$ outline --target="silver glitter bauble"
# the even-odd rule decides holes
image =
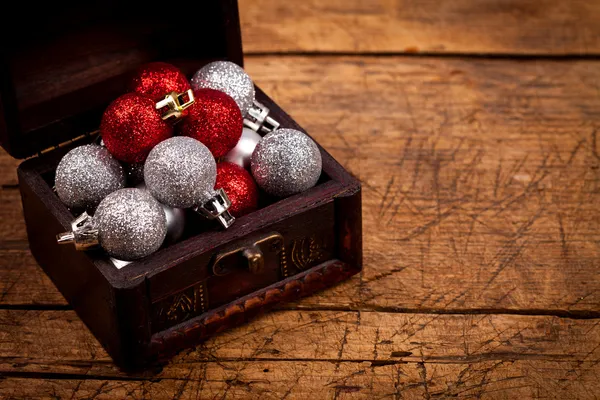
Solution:
[[[239,107],[243,116],[245,116],[252,105],[254,100],[255,94],[254,84],[248,74],[241,67],[234,63],[227,61],[216,61],[206,65],[195,73],[191,81],[191,85],[194,90],[205,88],[209,88],[221,91],[229,95],[235,100]]]
[[[183,235],[185,228],[185,212],[183,209],[170,207],[163,204],[161,204],[165,213],[167,226],[167,231],[166,236],[164,242],[166,244],[171,244],[177,242]],[[136,185],[136,187],[143,190],[147,190],[146,185],[143,183]]]
[[[160,248],[165,238],[167,229],[165,212],[158,201],[152,197],[148,191],[135,188],[125,188],[110,194],[100,203],[94,216],[94,223],[98,230],[99,243],[109,255],[121,260],[129,261],[141,258],[151,254]]]
[[[316,184],[321,174],[322,160],[320,152],[316,144],[308,136],[301,132],[293,129],[280,129],[265,135],[255,148],[251,161],[251,167],[252,173],[258,185],[268,193],[280,197],[288,196],[309,189]]]
[[[57,194],[63,203],[72,208],[94,208],[109,194],[125,186],[125,177],[121,164],[102,146],[92,144],[78,147],[71,150],[61,159],[56,171],[55,185]]]
[[[256,146],[260,141],[262,137],[252,129],[244,127],[241,137],[236,146],[228,153],[224,156],[223,161],[225,161],[236,164],[246,169],[250,169],[251,159],[253,153]]]
[[[144,166],[144,180],[148,190],[154,197],[162,203],[174,208],[186,208],[205,203],[215,195],[214,187],[216,180],[216,162],[208,148],[197,140],[189,137],[173,137],[162,142],[155,146],[148,156]]]

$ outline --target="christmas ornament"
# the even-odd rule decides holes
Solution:
[[[57,236],[58,244],[74,243],[77,250],[86,250],[99,244],[110,256],[120,260],[129,261],[141,258],[153,253],[162,245],[167,230],[165,213],[160,204],[147,191],[134,188],[125,188],[109,194],[99,205],[94,216],[90,217],[86,212],[72,222],[72,231],[63,233]]]
[[[109,194],[125,186],[125,178],[123,170],[119,162],[113,158],[106,148],[94,144],[77,147],[68,152],[61,160],[56,171],[55,186],[57,195],[65,205],[71,208],[94,208]]]
[[[207,147],[197,140],[189,137],[175,137],[159,143],[149,154],[144,166],[144,173],[145,183],[149,192],[162,203],[174,208],[191,208],[209,219],[217,219],[222,226],[228,228],[235,220],[227,210],[231,204],[226,194],[221,190],[215,191],[214,187],[216,179],[216,163],[213,156]]]
[[[233,98],[240,109],[241,113],[244,118],[244,124],[255,131],[261,131],[267,133],[279,128],[280,124],[269,116],[270,110],[255,99],[255,90],[254,85],[250,77],[241,67],[234,63],[227,61],[216,61],[206,65],[195,73],[192,79],[192,88],[196,90],[204,88],[208,88],[218,90],[227,94]]]
[[[170,92],[164,99],[157,103],[151,99],[137,93],[129,93],[121,96],[111,103],[105,111],[101,120],[100,132],[104,144],[114,157],[124,162],[135,163],[144,161],[150,150],[157,144],[173,135],[173,127],[167,120],[180,118],[185,109],[192,105],[194,101],[193,94],[190,89],[188,92],[180,94]]]
[[[245,71],[241,67],[234,63],[227,61],[216,61],[206,65],[195,73],[191,81],[192,87],[195,90],[207,88],[218,90],[227,94],[233,98],[237,104],[243,116],[245,116],[247,112],[253,104],[255,93],[254,85],[251,79]]]
[[[261,136],[250,128],[244,127],[240,139],[234,148],[226,154],[223,160],[240,166],[247,169],[250,169],[250,163],[253,151],[258,143],[262,138]]]
[[[194,92],[196,101],[188,110],[188,115],[182,121],[179,126],[180,133],[198,140],[208,147],[215,157],[220,157],[226,155],[237,143],[241,135],[243,127],[243,123],[241,114],[233,99],[228,95],[222,92],[211,89],[201,89]]]
[[[217,164],[217,177],[215,187],[217,189],[223,189],[231,201],[231,206],[229,210],[234,217],[239,217],[257,209],[258,205],[258,189],[251,175],[242,166],[227,162],[222,162]]]
[[[130,83],[130,87],[131,91],[136,92],[157,101],[164,99],[165,95],[174,92],[180,93],[185,92],[190,89],[190,84],[184,74],[176,66],[162,62],[154,62],[141,66],[135,73]]]
[[[281,197],[287,196],[307,190],[316,184],[321,174],[322,162],[320,151],[315,143],[306,135],[299,131],[291,129],[279,129],[263,137],[256,147],[251,160],[251,168],[253,176],[260,187],[270,194]]]
[[[166,218],[167,230],[166,236],[164,242],[166,244],[171,244],[177,242],[183,235],[185,228],[185,210],[178,208],[174,208],[161,204],[165,213]],[[136,186],[136,187],[143,190],[147,190],[146,185],[142,183]]]
[[[151,99],[136,93],[129,93],[118,98],[109,105],[102,118],[100,130],[105,146],[119,160],[131,163],[143,162],[150,150],[157,144],[173,135],[173,127],[163,120],[155,108],[155,102]]]
[[[185,210],[178,208],[173,208],[163,205],[162,205],[165,213],[167,226],[167,231],[164,243],[167,244],[172,244],[178,242],[182,237],[185,230]]]

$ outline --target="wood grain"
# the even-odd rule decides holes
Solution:
[[[129,390],[139,397],[145,389],[152,398],[172,398],[181,388],[185,398],[233,396],[280,398],[288,391],[290,398],[299,398],[318,389],[316,398],[346,397],[395,396],[446,396],[507,395],[572,397],[587,398],[598,390],[598,358],[600,354],[600,326],[597,321],[538,316],[395,314],[390,313],[321,311],[317,312],[283,311],[263,316],[252,324],[232,330],[212,339],[196,350],[181,354],[161,370],[127,374],[118,371],[95,339],[71,311],[39,311],[5,310],[0,312],[2,353],[0,370],[6,378],[0,385],[0,395],[9,396],[11,392],[26,396],[56,390],[58,395],[91,396],[94,390],[100,390],[104,396],[122,397]],[[23,388],[23,376],[34,378]]]
[[[280,362],[260,361],[251,363],[221,362],[199,363],[179,371],[180,375],[173,378],[159,379],[114,379],[108,380],[93,376],[86,378],[60,375],[40,374],[38,379],[4,378],[0,392],[8,398],[24,398],[35,399],[46,398],[107,399],[124,398],[157,399],[197,399],[201,398],[228,399],[376,399],[493,398],[530,398],[593,399],[597,390],[596,371],[591,363],[581,363],[581,369],[574,370],[562,363],[533,361],[517,361],[513,362],[491,361],[464,365],[451,363],[432,364],[426,363],[411,363],[381,366],[373,368],[363,364],[343,362],[337,365],[327,362]]]
[[[597,132],[600,104],[597,62],[473,60],[399,57],[387,58],[270,58],[248,65],[252,75],[313,134],[315,138],[363,182],[364,268],[362,279],[342,285],[356,307],[400,309],[476,310],[481,309],[569,311],[599,311],[600,293],[593,282],[598,281],[600,214],[598,207],[600,182]]]
[[[304,125],[314,137],[364,183],[363,205],[365,269],[362,276],[301,302],[298,307],[401,310],[406,309],[445,312],[481,311],[564,313],[596,316],[600,309],[598,269],[600,214],[597,206],[600,194],[596,129],[600,116],[597,61],[497,61],[423,58],[355,58],[261,57],[249,59],[248,69],[257,82]],[[63,302],[47,281],[37,287],[45,291],[33,293],[28,278],[44,279],[31,260],[23,263],[25,281],[19,284],[10,268],[1,269],[9,278],[0,280],[10,287],[4,304],[27,303],[32,297],[43,303]],[[3,192],[10,204],[5,207],[9,236],[24,239],[17,195]]]
[[[365,265],[363,275],[210,340],[193,351],[182,353],[161,370],[127,374],[120,372],[29,255],[13,167],[17,163],[4,154],[0,155],[0,221],[0,397],[5,398],[174,398],[394,398],[594,398],[599,393],[600,303],[598,267],[600,238],[598,128],[600,117],[600,70],[598,61],[501,60],[419,57],[254,57],[247,58],[247,68],[258,84],[297,119],[329,151],[362,181]]]
[[[575,55],[600,53],[600,3],[596,1],[574,0],[569,1],[551,0],[456,0],[449,1],[417,0],[331,0],[326,2],[310,0],[300,2],[281,0],[241,0],[239,4],[244,47],[247,53],[283,52],[410,53],[455,53]]]

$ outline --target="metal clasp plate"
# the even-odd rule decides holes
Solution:
[[[212,269],[215,276],[222,276],[232,272],[236,268],[246,268],[254,274],[259,274],[265,271],[265,259],[267,254],[278,254],[282,252],[284,247],[284,239],[282,235],[276,232],[272,232],[256,240],[252,240],[236,247],[221,252],[216,255]]]

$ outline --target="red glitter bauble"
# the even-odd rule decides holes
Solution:
[[[100,127],[100,133],[106,147],[113,156],[119,160],[129,163],[135,163],[144,161],[151,150],[156,144],[173,136],[173,127],[163,120],[155,108],[155,102],[151,99],[136,93],[129,93],[119,97],[108,106],[103,115]]]
[[[195,102],[188,110],[188,114],[179,125],[181,134],[187,136],[197,139],[209,148],[215,158],[222,157],[235,147],[241,136],[243,125],[243,119],[239,108],[233,98],[222,92],[211,89],[201,89],[194,91],[195,98]]]
[[[184,92],[190,89],[190,84],[184,74],[176,66],[163,62],[154,62],[142,66],[137,70],[130,84],[131,91],[142,94],[156,101],[162,100],[168,94],[174,91],[178,93]]]
[[[228,211],[235,217],[239,217],[257,209],[259,193],[257,186],[250,173],[243,168],[235,164],[227,162],[222,162],[217,164],[217,175],[215,189],[223,189],[231,201],[231,205]]]

